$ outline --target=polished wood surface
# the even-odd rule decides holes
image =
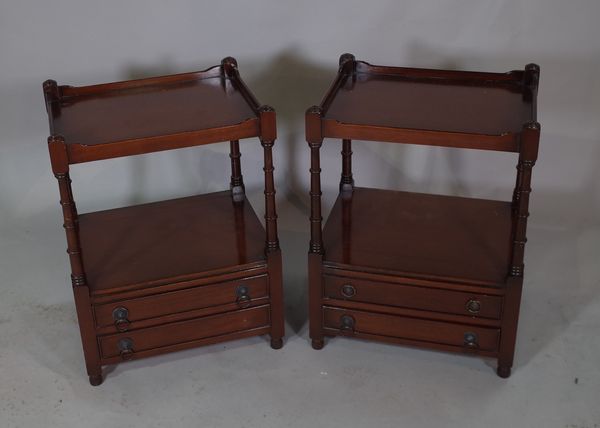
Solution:
[[[369,303],[381,305],[415,309],[443,313],[449,313],[478,318],[500,319],[502,306],[502,298],[498,296],[438,288],[418,286],[408,280],[404,283],[383,282],[346,277],[325,275],[323,279],[324,283],[324,297],[330,299]]]
[[[58,84],[53,80],[47,80],[43,85],[51,135],[65,144],[68,163],[72,164],[207,144],[223,141],[233,141],[262,135],[260,111],[262,107],[240,77],[235,59],[228,57],[223,60],[221,65],[203,71],[96,85],[76,87]]]
[[[343,309],[325,306],[323,312],[325,328],[338,330],[339,333],[360,338],[361,333],[392,337],[397,337],[422,342],[438,343],[444,345],[456,346],[461,351],[472,351],[477,350],[494,351],[498,348],[499,329],[449,323],[416,318],[396,316],[363,311]],[[465,348],[465,336],[468,332],[477,336],[477,346]],[[345,315],[353,320],[353,326],[347,330],[343,328],[342,319]]]
[[[528,64],[525,69],[501,73],[437,70],[372,65],[355,59],[350,53],[340,56],[338,74],[320,103],[306,111],[306,135],[311,157],[310,215],[311,237],[308,256],[310,337],[314,349],[323,349],[325,337],[339,335],[498,358],[498,376],[509,377],[513,364],[524,269],[524,254],[532,169],[537,159],[541,127],[537,121],[537,93],[540,70],[536,64]],[[511,152],[518,153],[517,177],[512,202],[496,201],[355,187],[352,169],[351,139]],[[324,228],[321,208],[320,149],[326,137],[342,140],[340,193]]]
[[[249,203],[234,203],[229,191],[214,193],[79,215],[80,240],[83,251],[83,261],[89,286],[92,292],[142,283],[146,283],[181,276],[188,276],[206,271],[251,264],[259,262],[265,264],[264,243],[265,231]]]
[[[112,313],[119,307],[127,308],[128,313],[127,320],[129,327],[133,329],[143,321],[164,316],[184,313],[207,308],[219,307],[223,305],[238,303],[237,291],[241,285],[248,287],[249,303],[268,298],[268,280],[267,275],[255,276],[222,283],[218,282],[202,286],[193,286],[189,288],[130,299],[125,299],[94,306],[94,313],[97,326],[102,327],[107,326],[117,331]]]
[[[48,142],[52,170],[58,182],[71,270],[71,278],[89,382],[94,386],[103,383],[103,365],[256,335],[269,334],[271,347],[277,350],[283,346],[284,326],[281,254],[278,238],[274,180],[273,149],[276,138],[276,115],[273,108],[259,103],[240,77],[235,58],[227,57],[218,66],[199,72],[81,87],[60,86],[53,80],[44,81],[43,88],[51,135]],[[230,143],[231,171],[230,190],[208,194],[83,214],[77,213],[68,170],[72,164],[226,141]],[[260,222],[245,196],[239,140],[258,136],[264,153],[265,201],[265,228]]]
[[[421,130],[468,133],[490,135],[501,135],[507,133],[519,133],[524,123],[531,120],[532,101],[523,98],[523,91],[519,81],[508,82],[504,81],[485,80],[465,85],[464,81],[427,76],[417,77],[407,77],[401,72],[386,75],[370,73],[367,66],[362,70],[346,77],[336,93],[333,101],[325,113],[324,119],[332,119],[344,123]]]
[[[348,140],[355,139],[514,152],[519,152],[519,138],[524,124],[535,121],[536,110],[537,80],[533,77],[537,66],[532,65],[532,70],[491,73],[378,66],[355,60],[351,55],[342,57],[338,74],[318,109],[321,121],[321,136]]]
[[[351,200],[345,200],[340,195],[334,205],[323,231],[323,240],[326,251],[323,263],[328,264],[338,264],[366,271],[393,271],[409,275],[457,279],[494,286],[503,284],[508,274],[510,262],[510,243],[507,238],[511,232],[512,211],[511,204],[507,202],[354,187]]]
[[[162,347],[175,345],[205,338],[224,335],[246,330],[250,330],[269,325],[269,305],[259,307],[194,319],[175,323],[171,323],[145,329],[105,336],[100,339],[100,346],[102,358],[108,358],[120,355],[118,343],[120,339],[127,338],[131,339],[133,343],[134,354]]]
[[[109,86],[103,91],[90,91],[85,88],[71,88],[59,101],[59,108],[52,118],[55,133],[64,137],[67,144],[79,144],[92,145],[182,133],[237,124],[257,117],[242,95],[229,78],[223,79],[219,74],[212,73],[207,76],[199,75],[177,81],[164,81],[159,78],[155,78],[144,85],[136,85],[135,82],[123,83],[113,90]]]

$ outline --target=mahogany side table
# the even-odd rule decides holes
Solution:
[[[281,255],[277,232],[272,150],[276,136],[276,116],[273,108],[259,104],[240,77],[235,59],[228,57],[220,65],[198,72],[82,87],[60,86],[50,79],[43,84],[51,134],[48,140],[52,169],[58,181],[71,269],[71,278],[87,371],[92,386],[102,383],[102,366],[173,351],[256,335],[270,334],[272,348],[281,348],[284,334]],[[230,141],[231,175],[230,190],[153,203],[82,214],[77,214],[69,174],[70,165],[99,160],[215,143]],[[245,196],[240,160],[239,139],[258,137],[264,149],[265,199],[266,209],[264,229]]]
[[[338,75],[320,105],[309,108],[306,114],[306,138],[311,151],[311,239],[308,259],[310,335],[313,348],[322,349],[325,336],[340,335],[497,358],[499,377],[509,377],[513,363],[524,268],[524,253],[532,168],[537,158],[540,128],[536,118],[536,106],[539,66],[528,64],[524,70],[499,73],[452,71],[376,66],[357,60],[349,53],[341,56]],[[513,152],[518,153],[517,178],[512,200],[508,202],[355,187],[351,166],[351,139]],[[339,195],[323,230],[321,213],[320,148],[324,138],[342,138],[342,170]]]

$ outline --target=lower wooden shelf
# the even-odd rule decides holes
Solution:
[[[500,287],[505,283],[509,268],[512,205],[507,202],[364,188],[356,187],[350,198],[345,199],[339,196],[331,212],[323,231],[324,252],[323,265],[358,271],[431,278]]]
[[[213,273],[241,270],[267,264],[264,252],[265,231],[248,201],[234,203],[230,191],[219,192],[79,215],[79,227],[83,261],[88,285],[93,296],[164,284]]]

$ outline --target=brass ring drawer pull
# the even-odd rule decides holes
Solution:
[[[118,344],[118,348],[120,353],[121,358],[124,360],[130,360],[133,356],[133,340],[130,338],[124,338],[119,340]]]
[[[118,307],[113,310],[112,315],[114,322],[114,324],[117,330],[123,332],[128,330],[130,323],[128,319],[128,312],[127,308],[123,307]]]
[[[250,306],[251,298],[249,294],[249,287],[245,285],[241,285],[236,288],[236,301],[239,306],[243,308]]]
[[[355,287],[349,284],[344,284],[341,288],[341,293],[343,297],[349,298],[353,297],[356,293],[356,291]]]
[[[467,302],[466,307],[467,311],[472,314],[477,314],[480,312],[481,308],[481,303],[479,300],[471,299]]]
[[[465,332],[464,335],[464,346],[471,349],[475,349],[479,348],[478,339],[478,337],[476,333],[470,332]]]
[[[355,328],[355,320],[352,316],[348,315],[342,315],[340,319],[340,330],[345,333],[353,333]]]

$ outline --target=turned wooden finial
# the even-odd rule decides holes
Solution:
[[[221,62],[221,64],[224,74],[229,75],[230,75],[234,72],[233,71],[237,69],[238,65],[236,59],[230,56],[224,58]]]
[[[65,140],[63,136],[59,135],[50,135],[47,140],[48,144],[65,144]]]
[[[532,63],[530,63],[525,66],[525,70],[527,71],[531,71],[539,74],[540,70],[540,66],[538,64]]]
[[[44,92],[49,92],[56,91],[58,87],[57,83],[55,80],[49,79],[43,82],[43,88]]]
[[[58,86],[56,80],[47,79],[43,84],[43,90],[46,102],[50,102],[57,101],[60,97]]]
[[[306,112],[307,116],[309,114],[315,114],[320,116],[322,113],[322,109],[320,106],[314,105],[310,107],[309,107]]]
[[[354,55],[353,55],[349,53],[345,53],[340,56],[339,61],[339,72],[348,73],[348,74],[352,74],[355,70],[356,63]]]
[[[347,61],[350,61],[354,62],[355,61],[355,57],[353,54],[347,53],[345,53],[341,55],[339,59],[339,65],[340,67],[344,65]]]
[[[259,112],[273,112],[276,110],[271,106],[267,105],[263,105],[259,107]]]
[[[525,80],[525,84],[530,87],[534,87],[537,88],[539,81],[540,69],[539,65],[532,63],[525,65],[525,74],[524,78]]]

